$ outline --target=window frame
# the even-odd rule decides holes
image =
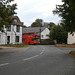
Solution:
[[[15,23],[18,22],[17,19],[14,18],[14,21]]]
[[[21,41],[19,40],[20,36],[16,36],[16,42],[17,42]]]
[[[41,35],[43,39],[44,36],[45,35]]]
[[[16,27],[16,32],[20,32],[20,26],[18,24]]]

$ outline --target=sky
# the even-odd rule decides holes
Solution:
[[[57,3],[57,5],[58,5],[62,4],[61,0],[14,0],[15,2],[13,3],[17,3],[17,8],[16,13],[17,11],[17,16],[19,17],[22,22],[24,22],[24,25],[29,26],[37,19],[38,19],[38,18],[43,20],[45,22],[55,22],[53,23],[58,24],[60,21],[60,17],[57,16],[59,15],[54,15],[52,11],[55,9]]]

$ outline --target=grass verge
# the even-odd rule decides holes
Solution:
[[[27,45],[8,45],[5,47],[30,47]]]
[[[75,51],[71,51],[70,53],[69,51],[69,55],[75,57]]]
[[[21,44],[18,44],[14,45],[4,45],[1,47],[29,47],[29,45]]]
[[[0,48],[1,51],[3,49],[1,48]]]

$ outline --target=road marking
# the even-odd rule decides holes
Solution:
[[[37,57],[41,54],[42,56],[43,53],[45,48],[43,48],[43,50],[40,54],[27,58],[23,59],[23,61],[29,60],[33,58]]]
[[[43,51],[39,54],[43,54],[44,50]]]
[[[39,54],[43,54],[43,50],[42,52]]]
[[[28,58],[22,60],[24,60],[24,61],[34,58],[39,56],[40,55],[36,55]]]
[[[8,63],[3,63],[5,64],[0,64],[0,66],[4,66],[10,64]]]

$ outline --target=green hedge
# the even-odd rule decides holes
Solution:
[[[54,41],[51,39],[44,39],[46,40],[41,40],[41,45],[55,45]]]

